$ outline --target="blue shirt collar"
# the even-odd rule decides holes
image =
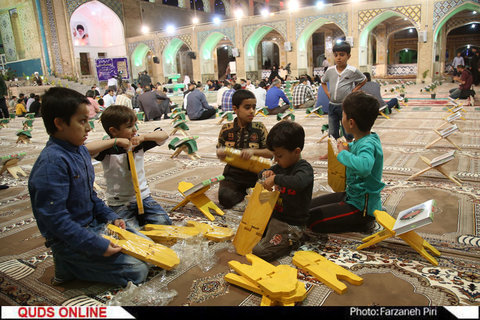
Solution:
[[[47,145],[49,145],[53,143],[55,143],[59,145],[68,151],[74,152],[78,152],[79,149],[80,148],[72,144],[67,141],[56,138],[52,136],[50,136],[50,138],[48,142],[47,141]]]

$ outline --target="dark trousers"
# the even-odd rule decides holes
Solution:
[[[349,141],[353,140],[353,135],[349,134],[346,133],[344,129],[341,125],[342,115],[342,106],[338,104],[334,104],[330,103],[329,106],[328,117],[329,135],[336,139],[340,138],[340,131],[338,130],[342,130],[342,133],[346,140]]]
[[[0,116],[3,118],[9,118],[9,113],[8,108],[6,104],[6,100],[5,97],[0,97]]]
[[[307,225],[308,228],[317,233],[344,233],[342,232],[368,231],[368,224],[374,221],[374,217],[367,215],[364,216],[362,211],[352,205],[345,202],[346,198],[346,192],[339,192],[323,195],[313,199],[312,199],[309,212],[309,219]]]
[[[189,119],[193,121],[198,120],[203,120],[213,118],[216,114],[216,110],[213,108],[209,109],[203,109],[202,113],[200,117],[196,119]]]
[[[219,182],[218,198],[219,202],[225,209],[229,209],[244,200],[244,199],[247,194],[247,189],[252,187],[252,185],[248,185],[230,180],[223,180]]]
[[[275,108],[271,109],[268,109],[268,114],[270,115],[274,115],[285,112],[290,106],[286,104],[285,105],[279,106]]]

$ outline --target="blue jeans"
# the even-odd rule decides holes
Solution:
[[[159,203],[154,200],[151,196],[147,196],[143,201],[145,223],[150,224],[171,225],[172,223],[168,216],[166,212]],[[138,207],[136,201],[132,201],[126,205],[120,206],[109,206],[114,211],[131,227],[136,229],[140,228],[138,220]]]
[[[348,142],[349,141],[353,140],[353,135],[349,134],[346,133],[344,129],[341,125],[342,115],[342,106],[339,104],[335,104],[329,103],[328,119],[329,131],[329,135],[337,139],[341,136],[340,135],[339,130],[341,129],[342,130],[342,134],[345,138]]]
[[[67,281],[77,279],[87,281],[102,282],[125,287],[130,281],[137,285],[145,281],[148,274],[149,268],[146,263],[138,259],[123,253],[117,253],[109,257],[92,255],[87,252],[75,251],[70,248],[67,243],[60,241],[54,241],[50,244],[53,254],[55,269],[55,281]],[[105,223],[98,222],[96,219],[85,228],[94,233],[99,234],[105,229]],[[135,230],[126,228],[129,231],[138,234]]]

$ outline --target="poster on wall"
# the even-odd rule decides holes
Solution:
[[[82,22],[78,22],[72,21],[71,25],[72,29],[72,35],[73,41],[75,46],[84,46],[89,45],[89,38],[88,31],[86,23]]]
[[[99,81],[106,81],[113,77],[117,77],[120,72],[123,80],[129,79],[129,75],[128,68],[127,58],[103,58],[101,59],[95,59],[96,68],[97,76]]]

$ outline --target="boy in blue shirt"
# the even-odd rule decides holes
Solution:
[[[312,166],[305,160],[300,158],[304,145],[305,131],[298,123],[290,121],[281,121],[272,127],[267,137],[267,146],[273,153],[277,163],[268,170],[264,170],[260,174],[264,180],[263,185],[268,190],[275,188],[281,192],[269,222],[262,238],[253,249],[253,254],[267,261],[271,261],[288,254],[299,246],[304,233],[308,217],[310,203],[312,195],[314,177]]]
[[[50,138],[33,166],[28,183],[33,212],[40,232],[46,239],[45,245],[52,249],[55,266],[55,276],[52,284],[60,284],[73,279],[104,282],[116,285],[126,286],[130,280],[137,285],[146,279],[148,272],[148,264],[120,252],[122,249],[100,235],[106,224],[111,223],[121,228],[126,229],[125,222],[99,198],[93,188],[94,171],[88,151],[84,145],[90,130],[89,119],[88,100],[84,95],[67,88],[56,87],[48,90],[42,98],[42,118]]]
[[[343,102],[342,123],[347,133],[353,134],[355,140],[347,145],[340,142],[338,146],[338,154],[337,158],[346,168],[346,191],[329,194],[312,199],[308,227],[315,232],[323,233],[360,232],[371,232],[374,226],[374,217],[373,212],[382,208],[380,192],[386,185],[382,182],[383,166],[383,152],[380,140],[377,134],[370,131],[378,115],[379,105],[377,98],[360,91],[349,94]]]

